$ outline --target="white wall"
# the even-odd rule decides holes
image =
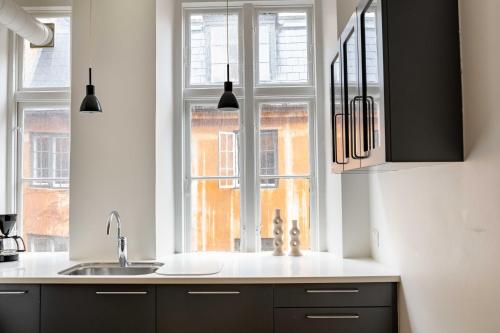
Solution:
[[[72,98],[72,125],[70,215],[70,250],[72,258],[116,260],[116,229],[112,228],[112,235],[106,236],[105,225],[108,214],[114,208],[121,213],[124,233],[129,239],[129,254],[132,259],[149,259],[155,257],[155,121],[156,95],[156,4],[154,0],[109,0],[94,2],[94,45],[89,42],[89,1],[74,1],[73,6]],[[98,115],[80,114],[79,108],[87,82],[87,69],[89,65],[89,52],[93,54],[93,78],[97,94],[103,107],[103,113]]]
[[[181,135],[180,127],[173,125],[180,122],[182,108],[176,103],[181,100],[179,96],[181,89],[181,73],[176,69],[183,65],[181,59],[182,54],[181,49],[176,46],[180,44],[181,35],[179,28],[182,24],[182,10],[179,0],[156,0],[156,143],[156,207],[156,256],[160,257],[175,251],[175,218],[182,220],[182,215],[174,208],[180,206],[177,200],[182,200],[182,194],[176,195],[174,189],[181,190],[182,186],[182,177],[175,177],[182,171],[174,168],[179,165],[175,161],[182,158]]]
[[[376,175],[370,178],[370,190],[372,227],[380,232],[380,247],[373,241],[373,252],[376,258],[399,269],[402,275],[400,298],[400,333],[490,333],[500,331],[500,317],[498,313],[498,300],[500,296],[500,204],[500,111],[498,101],[500,90],[500,40],[498,36],[500,25],[497,15],[500,10],[500,2],[496,0],[471,1],[460,0],[461,14],[466,162]]]
[[[346,25],[354,12],[359,1],[360,0],[337,0],[337,11],[338,15],[337,18],[338,34],[342,33],[343,29]]]
[[[343,258],[364,258],[371,257],[370,218],[370,198],[367,189],[369,183],[369,179],[368,175],[360,174],[343,174],[341,179],[342,187],[342,240]]]
[[[8,30],[0,25],[0,214],[11,213],[11,211],[8,211],[7,204],[6,189],[7,191],[7,142],[7,109],[8,75]]]

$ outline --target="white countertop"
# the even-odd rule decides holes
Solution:
[[[0,263],[0,284],[125,284],[272,284],[295,283],[352,283],[375,282],[399,282],[400,278],[398,273],[385,266],[370,259],[340,259],[332,254],[315,252],[307,252],[301,257],[274,257],[269,253],[212,253],[180,254],[172,255],[156,261],[163,262],[182,261],[186,259],[201,261],[206,260],[217,261],[221,263],[222,269],[219,273],[211,275],[189,276],[166,276],[155,274],[136,276],[67,276],[57,275],[61,271],[82,262],[70,261],[67,253],[29,253],[21,254],[19,262]]]

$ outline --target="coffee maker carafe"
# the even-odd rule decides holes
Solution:
[[[25,252],[26,249],[24,241],[21,237],[16,235],[12,236],[10,234],[17,221],[17,214],[7,214],[3,215],[0,215],[0,262],[6,262],[17,261],[19,258],[18,252]]]

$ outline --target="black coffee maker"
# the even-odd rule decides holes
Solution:
[[[0,262],[6,262],[17,261],[19,258],[18,252],[25,252],[26,249],[24,241],[21,236],[10,236],[10,234],[17,221],[17,214],[6,214],[4,215],[0,215]]]

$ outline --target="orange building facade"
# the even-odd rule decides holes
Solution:
[[[213,180],[208,178],[215,176],[238,177],[241,145],[239,134],[239,112],[219,112],[212,108],[193,108],[191,112],[191,172],[193,177],[199,177],[191,183],[191,214],[193,251],[239,251],[241,205],[240,179]],[[281,216],[284,221],[285,243],[288,244],[288,231],[292,220],[298,220],[301,232],[301,248],[306,249],[310,248],[310,185],[309,124],[307,104],[262,104],[260,112],[260,166],[258,170],[262,176],[260,188],[260,229],[263,240],[262,249],[269,250],[270,240],[273,236],[273,220],[276,208],[281,210]],[[269,176],[280,176],[275,179]]]
[[[24,109],[24,122],[22,139],[23,157],[23,162],[22,166],[23,178],[22,206],[23,236],[30,251],[68,251],[69,223],[69,166],[70,132],[69,110],[65,108],[57,109]]]

